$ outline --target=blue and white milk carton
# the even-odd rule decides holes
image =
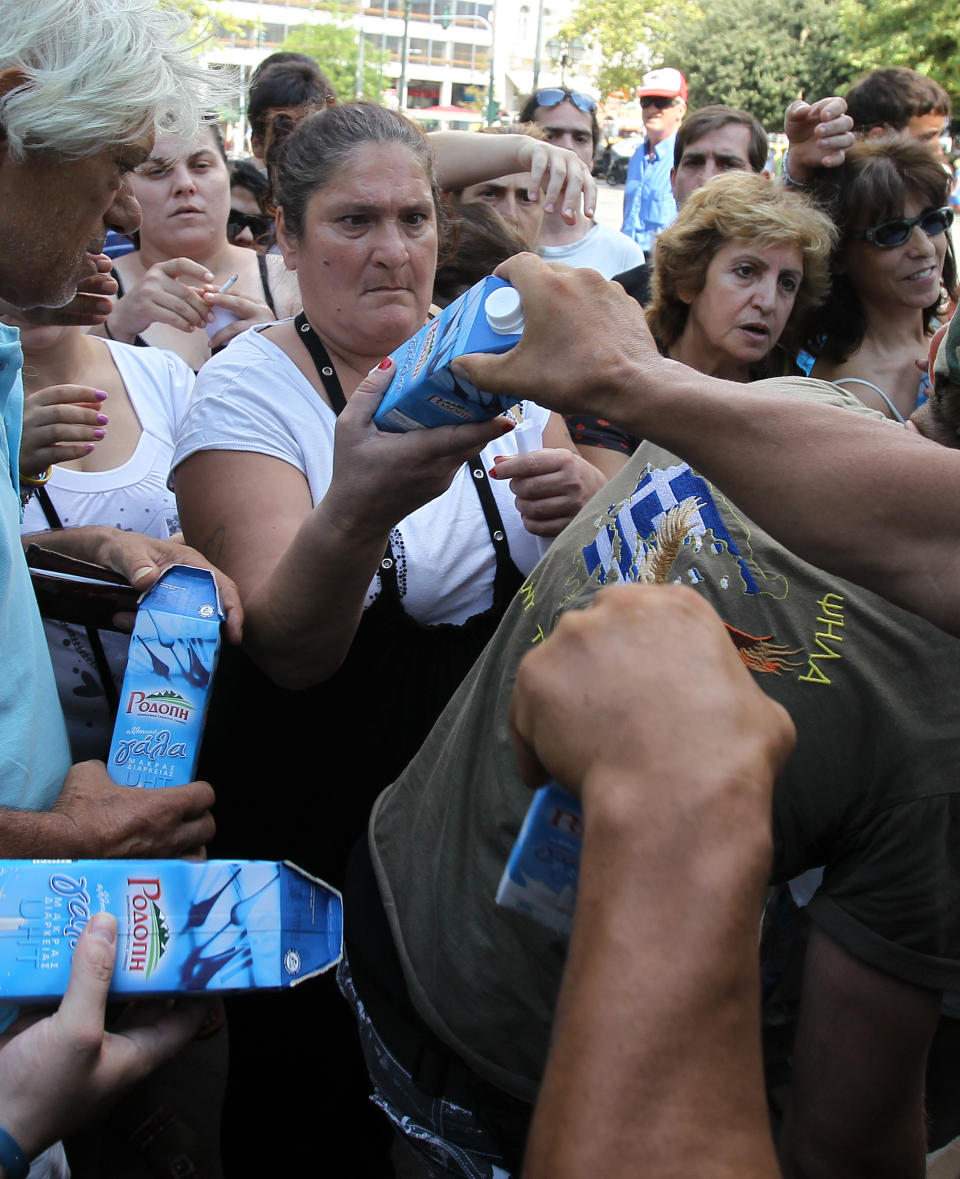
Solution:
[[[536,791],[512,850],[497,890],[496,903],[529,916],[545,926],[565,935],[571,932],[576,900],[583,832],[582,810],[579,801],[552,781]]]
[[[404,432],[414,429],[489,420],[508,409],[516,400],[485,393],[451,371],[451,363],[461,356],[475,352],[504,353],[520,341],[524,323],[519,293],[505,281],[490,275],[469,289],[390,356],[397,370],[373,419],[376,426],[383,431]]]
[[[208,570],[175,564],[142,597],[129,647],[128,658],[107,765],[108,773],[117,784],[148,788],[180,785],[194,780],[201,738],[220,647],[220,627],[224,614],[214,577]]]
[[[64,994],[74,948],[92,912],[111,912],[118,920],[118,949],[110,994],[131,997],[177,995],[195,992],[219,993],[294,986],[336,964],[342,952],[342,906],[340,894],[288,862],[263,861],[194,861],[176,860],[0,861],[0,1002],[44,1002]]]

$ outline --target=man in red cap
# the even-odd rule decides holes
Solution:
[[[642,115],[646,134],[642,147],[634,153],[628,168],[624,204],[622,232],[637,242],[647,254],[651,251],[657,234],[674,220],[677,208],[671,186],[675,136],[686,112],[687,84],[685,77],[676,68],[664,67],[645,74],[640,89]]]

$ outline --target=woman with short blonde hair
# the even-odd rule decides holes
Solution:
[[[694,340],[682,343],[704,311],[703,302],[722,302],[731,314],[743,312],[743,324],[753,324],[756,348],[738,348],[736,330],[728,345],[737,354],[727,358],[735,363],[741,351],[758,354],[750,369],[760,366],[783,335],[792,343],[801,339],[802,327],[812,310],[823,302],[829,289],[829,257],[837,234],[830,220],[799,194],[775,186],[762,176],[739,171],[715,178],[691,194],[674,223],[658,237],[653,282],[653,299],[646,313],[653,335],[671,355],[707,372],[694,351],[687,360],[676,350],[687,351]],[[718,255],[730,256],[731,266],[741,268],[740,278],[747,281],[762,255],[772,250],[789,255],[789,274],[779,279],[779,313],[786,312],[782,323],[768,319],[766,308],[754,308],[757,314],[735,307],[736,297],[712,281],[719,270]],[[717,354],[711,362],[723,364],[724,358]]]

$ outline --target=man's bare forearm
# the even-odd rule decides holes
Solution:
[[[636,781],[612,786],[607,781],[592,800],[589,785],[584,792],[586,824],[575,924],[558,1007],[550,1056],[531,1132],[524,1179],[577,1179],[590,1174],[612,1179],[708,1177],[712,1179],[773,1179],[778,1173],[764,1103],[758,1012],[759,994],[756,943],[763,889],[771,855],[768,833],[756,826],[752,799],[738,817],[735,791],[725,791],[730,803],[730,840],[714,828],[706,853],[691,828],[670,831],[642,814]]]
[[[680,455],[731,498],[743,512],[804,559],[872,589],[953,633],[960,633],[960,527],[955,506],[960,500],[960,455],[909,432],[835,407],[795,398],[777,390],[774,381],[736,387],[678,365],[663,373],[664,394],[658,396],[642,378],[634,381],[636,409],[624,426]]]
[[[47,812],[36,812],[4,808],[0,812],[0,858],[11,859],[55,858],[70,854],[67,845],[67,831],[62,816]]]
[[[102,564],[101,555],[103,546],[113,530],[106,526],[91,525],[74,528],[60,528],[22,536],[22,542],[25,548],[32,543],[70,557],[96,564]]]
[[[960,633],[960,531],[955,508],[960,490],[960,456],[907,432],[833,407],[802,402],[779,390],[776,381],[743,385],[714,379],[659,355],[638,305],[617,285],[588,270],[549,266],[529,255],[517,255],[496,270],[519,288],[527,323],[519,346],[504,355],[479,354],[459,359],[457,365],[474,383],[490,392],[532,397],[557,412],[589,412],[678,454],[720,487],[745,513],[806,560],[865,585],[956,633]]]
[[[584,836],[574,925],[544,1078],[528,1144],[524,1179],[650,1178],[772,1179],[777,1173],[765,1104],[760,1047],[757,935],[772,850],[770,802],[773,783],[794,743],[789,718],[752,681],[718,618],[700,597],[683,587],[623,585],[601,590],[588,608],[564,614],[550,638],[527,654],[518,671],[511,707],[511,728],[520,772],[531,786],[550,776],[583,799]]]

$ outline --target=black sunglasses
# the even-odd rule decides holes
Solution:
[[[270,231],[273,219],[267,216],[247,214],[231,208],[228,216],[227,229],[228,237],[232,238],[237,236],[244,228],[248,228],[255,239],[259,238]]]
[[[652,106],[656,107],[661,110],[670,108],[678,104],[679,98],[675,97],[657,96],[645,96],[641,98],[641,107],[646,109]]]
[[[954,213],[951,207],[943,207],[936,209],[929,209],[914,218],[896,218],[864,230],[850,234],[851,239],[865,240],[882,249],[894,248],[907,242],[913,231],[914,227],[919,226],[928,237],[938,236],[946,231],[953,223]]]
[[[554,107],[566,100],[570,101],[576,108],[585,113],[594,114],[597,105],[595,100],[589,95],[579,92],[568,91],[560,88],[549,88],[537,91],[535,95],[537,106],[548,108]]]

